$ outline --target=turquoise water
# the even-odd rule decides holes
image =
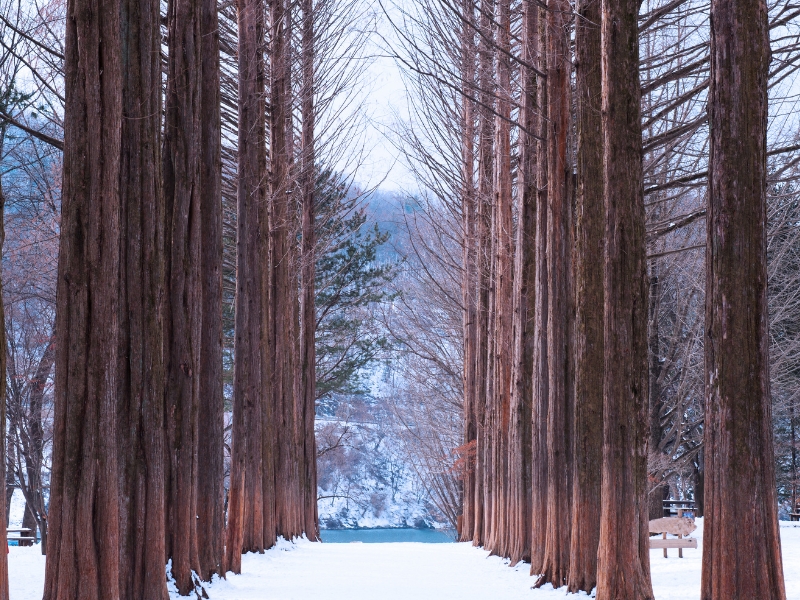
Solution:
[[[454,538],[449,531],[444,531],[429,529],[408,529],[365,529],[331,530],[323,529],[320,533],[323,542],[332,543],[349,543],[353,542],[376,543],[415,542],[428,543],[454,543]]]

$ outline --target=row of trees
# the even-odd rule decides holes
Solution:
[[[342,158],[342,146],[354,141],[354,132],[342,126],[351,91],[364,69],[364,41],[342,23],[352,2],[244,3],[240,6],[196,1],[170,2],[164,15],[158,3],[105,2],[93,9],[77,1],[32,8],[13,1],[3,3],[4,90],[14,94],[14,81],[32,79],[33,85],[3,105],[3,140],[12,139],[13,152],[3,153],[4,176],[14,189],[7,210],[14,224],[3,281],[10,282],[10,387],[7,491],[19,487],[48,554],[46,596],[166,597],[164,563],[169,560],[178,590],[185,594],[216,574],[239,569],[241,552],[269,548],[279,535],[317,537],[314,408],[318,396],[348,385],[340,364],[356,369],[375,352],[368,346],[336,345],[337,337],[352,336],[359,323],[352,310],[369,303],[376,292],[346,291],[357,280],[382,281],[386,271],[369,267],[370,256],[385,237],[361,232],[365,220],[347,180],[316,165]],[[329,338],[319,361],[315,355],[317,332]],[[324,362],[323,390],[317,392],[315,368]],[[225,410],[233,412],[232,432],[223,431]],[[324,306],[317,316],[316,299],[322,293]],[[347,21],[354,28],[368,19]]]
[[[445,2],[431,0],[390,12],[396,30],[394,51],[412,89],[412,126],[401,131],[407,159],[428,194],[414,254],[427,264],[417,280],[433,287],[414,309],[421,317],[463,311],[463,330],[445,327],[451,342],[414,351],[445,382],[454,366],[463,364],[464,445],[452,453],[434,451],[442,488],[452,484],[453,473],[441,467],[454,461],[464,476],[460,536],[516,561],[529,558],[539,584],[568,585],[571,591],[598,589],[598,597],[650,598],[647,519],[661,516],[662,498],[694,499],[707,517],[703,597],[784,597],[777,530],[777,497],[797,499],[796,385],[788,362],[797,358],[796,306],[785,290],[796,279],[796,198],[797,130],[789,85],[797,69],[796,9],[790,4],[676,2],[624,3]],[[736,570],[736,556],[758,556],[759,574]],[[728,451],[759,481],[738,481]],[[744,486],[753,504],[725,502]],[[723,534],[723,522],[743,523],[733,539]],[[731,36],[745,20],[752,31]],[[771,348],[772,394],[767,377]],[[432,395],[447,403],[447,389]],[[731,131],[731,122],[754,129]],[[746,377],[734,369],[747,367],[754,375]],[[743,149],[742,138],[760,143]],[[773,319],[767,339],[767,308]],[[781,444],[773,455],[773,433]]]

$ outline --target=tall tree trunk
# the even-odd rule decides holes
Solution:
[[[475,510],[473,544],[481,547],[486,541],[491,512],[487,502],[487,490],[491,489],[491,465],[488,461],[489,431],[487,396],[489,390],[487,381],[488,377],[490,330],[489,321],[489,295],[491,271],[490,257],[491,249],[491,222],[493,175],[493,118],[491,111],[494,97],[492,87],[493,50],[491,45],[494,4],[493,0],[482,0],[480,7],[480,36],[478,62],[479,109],[478,120],[478,154],[477,241],[478,278],[477,291],[478,299],[477,306],[478,322],[476,340],[475,369],[477,402],[474,408],[477,427],[476,454]]]
[[[202,50],[200,2],[196,0],[170,0],[168,8],[168,67],[165,115],[164,160],[164,188],[166,215],[166,278],[165,345],[168,452],[170,460],[168,506],[169,523],[167,555],[172,561],[172,574],[179,592],[186,596],[193,588],[192,571],[200,572],[197,538],[197,518],[198,436],[201,331],[202,321],[200,258],[201,238],[201,110]]]
[[[264,36],[264,16],[262,0],[238,0],[239,36],[239,116],[237,213],[237,276],[235,330],[235,353],[231,465],[225,557],[225,571],[241,572],[241,552],[264,551],[264,517],[263,478],[269,471],[263,467],[263,430],[262,411],[265,393],[262,378],[262,285],[261,274],[264,257],[260,214],[266,198],[265,182],[266,168],[263,42]]]
[[[602,0],[602,118],[604,151],[605,221],[605,258],[604,281],[605,307],[604,328],[605,380],[600,542],[598,557],[597,600],[641,600],[653,598],[650,576],[647,500],[648,373],[647,319],[648,297],[645,238],[645,218],[642,175],[642,154],[638,38],[638,2],[634,0]]]
[[[767,284],[767,175],[766,155],[770,50],[767,5],[763,0],[711,0],[711,71],[709,97],[710,140],[706,267],[705,367],[706,371],[705,435],[706,503],[701,599],[720,599],[779,600],[786,599],[778,522],[773,448],[769,364]]]
[[[54,431],[49,519],[50,525],[50,547],[46,568],[43,599],[74,598],[119,600],[120,594],[120,501],[117,460],[118,437],[117,410],[118,332],[120,257],[120,161],[123,83],[121,68],[121,3],[117,0],[68,0],[66,17],[64,142],[61,231],[57,290],[56,329],[64,342],[57,345],[53,427]]]
[[[221,185],[220,49],[219,42],[217,0],[202,0],[200,5],[201,65],[200,100],[200,157],[201,271],[201,305],[202,319],[200,345],[199,414],[198,469],[197,488],[197,533],[200,574],[204,580],[210,580],[215,573],[224,577],[223,562],[225,517],[224,510],[224,407],[222,361],[222,275],[223,231]]]
[[[0,333],[0,382],[0,481],[7,485],[6,472],[7,466],[6,395],[6,369],[7,363],[4,305],[0,300],[0,325],[2,325]],[[8,562],[7,553],[0,553],[4,555],[0,557],[0,600],[10,600]],[[8,504],[7,490],[3,490],[4,493],[0,494],[0,513],[6,517],[4,523],[0,523],[0,551],[3,545],[7,546]],[[2,187],[2,183],[0,179],[0,254],[1,256],[5,237],[4,222],[5,200]],[[0,298],[2,298],[2,273],[0,269]],[[0,133],[4,138],[5,131],[0,129]]]
[[[293,301],[295,294],[292,289],[296,282],[292,274],[293,249],[290,235],[293,231],[294,220],[291,198],[291,148],[288,143],[291,113],[289,38],[287,27],[289,12],[288,0],[274,0],[270,6],[271,43],[269,48],[270,72],[270,171],[269,175],[270,215],[269,231],[270,239],[270,348],[272,361],[271,384],[275,439],[275,503],[277,533],[288,540],[299,534],[296,519],[297,460],[294,385],[294,376],[291,358],[295,342],[293,336]]]
[[[477,403],[476,392],[476,347],[477,325],[477,251],[476,246],[477,208],[474,182],[475,176],[475,103],[471,100],[475,90],[474,0],[462,0],[461,9],[464,22],[461,33],[462,116],[463,120],[462,141],[462,189],[461,193],[462,207],[462,309],[464,352],[463,379],[464,399],[464,425],[463,444],[461,448],[463,497],[462,504],[462,515],[458,533],[460,542],[471,541],[474,531],[475,497],[475,486],[476,476],[474,458],[477,430],[475,407]]]
[[[572,177],[567,154],[571,104],[570,89],[569,3],[564,0],[549,0],[548,5],[547,82],[548,94],[547,163],[548,167],[547,272],[548,300],[548,381],[547,449],[548,461],[547,513],[544,558],[540,566],[537,587],[549,582],[556,588],[566,584],[569,566],[571,511],[571,429],[569,393],[567,381],[569,377],[569,293],[570,251],[568,247],[571,225],[571,199],[569,189]]]
[[[493,389],[489,390],[493,397],[494,430],[493,451],[495,465],[493,471],[493,551],[502,556],[508,556],[509,552],[507,500],[509,475],[508,471],[510,419],[510,398],[512,385],[513,339],[513,222],[510,121],[511,114],[510,5],[510,0],[498,0],[496,9],[497,75],[497,114],[495,118],[494,218],[493,223],[494,258],[494,311],[495,327],[491,330],[494,344]]]
[[[161,186],[161,111],[160,2],[125,0],[122,5],[123,15],[123,88],[122,159],[119,183],[121,196],[120,293],[119,328],[118,410],[120,483],[120,593],[123,598],[166,598],[167,592],[164,580],[167,475],[166,448],[165,370],[162,338],[164,325],[165,265],[165,211]]]
[[[316,245],[314,195],[316,173],[315,164],[315,49],[313,0],[302,0],[302,94],[301,98],[302,126],[302,146],[301,185],[302,204],[301,299],[301,348],[300,365],[302,386],[300,399],[303,418],[301,425],[303,455],[302,464],[303,530],[310,540],[318,539],[315,425],[316,379],[316,354],[315,350],[316,328],[315,289],[316,262],[315,249]]]
[[[537,94],[536,73],[532,67],[536,62],[536,41],[538,37],[538,6],[530,2],[524,4],[522,30],[522,57],[525,65],[521,66],[521,78],[522,104],[520,113],[519,162],[517,185],[517,231],[514,273],[513,351],[511,413],[511,429],[509,445],[509,556],[513,564],[523,560],[530,560],[531,548],[531,498],[532,412],[534,351],[534,311],[536,296],[536,207],[537,195],[536,164]]]
[[[659,267],[658,259],[654,259],[649,262],[649,285],[648,336],[649,388],[648,394],[649,404],[649,453],[657,451],[662,438],[661,415],[662,405],[658,383],[661,372],[661,363],[659,355],[659,318],[660,300]],[[648,493],[648,518],[652,520],[664,517],[663,500],[668,493],[669,485],[664,481]]]
[[[548,145],[548,125],[547,121],[548,91],[545,79],[541,78],[537,85],[539,113],[537,132],[537,181],[535,258],[536,270],[535,279],[533,389],[532,409],[531,458],[531,575],[540,575],[540,568],[543,563],[546,540],[548,477],[547,433],[549,388],[548,371],[548,344],[549,306],[547,250],[548,212],[548,171],[547,167]],[[546,72],[548,59],[546,51],[547,26],[544,9],[539,7],[539,30],[537,38],[537,65],[540,72]]]
[[[597,467],[602,464],[604,352],[603,319],[604,294],[603,287],[603,250],[605,226],[604,214],[603,147],[601,109],[601,8],[599,0],[580,0],[575,28],[577,129],[577,226],[575,280],[576,294],[574,438],[572,500],[572,522],[568,585],[569,592],[591,592],[597,582],[597,554],[600,532],[601,471]]]
[[[39,530],[42,554],[46,555],[47,541],[47,517],[45,497],[42,478],[44,451],[43,409],[47,385],[55,360],[55,333],[53,335],[40,359],[35,372],[28,385],[29,389],[28,402],[28,416],[29,456],[26,457],[27,485],[29,492],[29,500],[26,496],[26,511],[22,526],[31,530],[34,537],[37,529]]]

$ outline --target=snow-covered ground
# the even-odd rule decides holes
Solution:
[[[294,544],[284,542],[263,555],[246,555],[243,559],[243,574],[214,582],[207,591],[212,600],[471,600],[490,598],[544,600],[564,598],[564,590],[543,589],[531,590],[532,581],[526,564],[510,569],[505,562],[467,544],[320,544],[301,541]],[[701,551],[684,549],[684,559],[677,559],[677,550],[670,550],[670,557],[664,560],[661,549],[650,552],[656,600],[694,600],[699,598]],[[11,548],[10,558],[11,600],[39,600],[43,591],[44,560],[37,547],[31,548]],[[780,523],[788,600],[800,600],[800,523]],[[702,526],[694,535],[702,540]]]

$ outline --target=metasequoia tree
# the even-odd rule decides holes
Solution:
[[[124,23],[122,45],[123,57],[122,83],[121,160],[118,187],[120,196],[119,312],[118,322],[119,348],[116,395],[118,434],[117,448],[120,473],[119,519],[120,551],[119,593],[122,598],[167,598],[164,576],[167,495],[165,486],[169,471],[164,430],[167,425],[163,344],[165,278],[164,204],[161,186],[161,80],[159,2],[125,1],[121,5],[121,16]],[[97,358],[92,348],[87,359],[94,362]],[[68,341],[75,331],[62,330]],[[71,123],[69,115],[65,115],[66,127]],[[68,200],[65,192],[61,213]],[[65,154],[65,182],[68,168]],[[63,298],[59,288],[59,308]],[[62,224],[62,254],[64,241]]]
[[[262,282],[261,275],[264,251],[260,222],[266,197],[265,181],[266,171],[265,106],[265,79],[263,58],[264,14],[262,0],[240,0],[238,4],[239,81],[237,223],[236,247],[235,344],[236,359],[234,367],[231,469],[225,553],[225,571],[241,572],[241,552],[264,551],[263,502],[263,477],[269,474],[269,469],[262,469],[262,420],[263,396],[262,357]]]
[[[496,41],[497,45],[496,74],[497,79],[495,128],[493,201],[491,225],[491,276],[492,280],[489,310],[489,326],[490,362],[487,377],[487,403],[486,426],[489,431],[487,450],[487,464],[491,470],[491,486],[488,490],[487,505],[490,509],[487,524],[485,545],[501,556],[508,555],[507,520],[507,500],[509,480],[507,466],[509,458],[510,405],[513,337],[512,326],[513,304],[513,233],[511,147],[511,113],[510,0],[496,0]]]
[[[292,164],[293,154],[291,22],[292,17],[291,4],[286,0],[278,0],[270,4],[270,35],[269,58],[270,63],[269,130],[270,163],[268,192],[269,212],[268,238],[269,242],[267,330],[270,362],[270,386],[275,458],[275,515],[278,534],[288,539],[302,533],[299,488],[299,473],[296,425],[295,369],[297,364],[295,309],[294,302],[298,294],[294,289],[297,281],[293,273],[295,249],[291,239],[295,231],[295,214]]]
[[[548,379],[547,448],[547,509],[544,557],[541,565],[532,564],[540,575],[537,585],[551,583],[558,588],[567,583],[570,548],[571,458],[572,412],[569,377],[571,356],[569,350],[571,338],[569,331],[570,286],[568,279],[570,274],[572,218],[572,168],[569,163],[568,148],[571,96],[569,83],[571,71],[569,43],[569,3],[561,0],[550,0],[547,12],[547,77],[546,84],[548,97],[547,156],[548,186],[546,235],[547,247],[548,324],[547,331]]]
[[[168,11],[168,68],[165,110],[163,166],[165,218],[166,295],[164,329],[164,354],[166,371],[167,429],[169,465],[168,520],[169,524],[167,554],[172,559],[172,575],[181,594],[187,594],[192,588],[192,571],[199,572],[196,497],[199,401],[201,329],[202,322],[200,277],[201,215],[200,201],[201,111],[200,85],[202,76],[200,22],[200,3],[193,0],[171,0]]]
[[[642,162],[638,36],[638,2],[631,0],[604,0],[602,7],[601,42],[603,165],[605,204],[604,332],[603,438],[600,538],[597,571],[597,599],[602,600],[644,600],[653,598],[650,576],[649,537],[647,506],[647,427],[648,401],[647,312],[648,307]]]
[[[123,83],[121,53],[121,3],[113,0],[97,2],[71,0],[67,3],[65,81],[66,90],[61,241],[58,271],[57,331],[69,342],[57,345],[55,392],[54,435],[49,519],[50,548],[45,577],[44,598],[48,600],[61,598],[120,599],[120,533],[117,400],[119,286],[120,266],[120,162]]]
[[[597,583],[597,551],[600,533],[601,470],[596,467],[602,463],[604,347],[603,328],[603,244],[604,232],[603,143],[601,115],[601,34],[601,0],[581,0],[575,25],[577,137],[577,180],[575,270],[576,335],[574,353],[575,358],[572,505],[572,518],[568,586],[570,592],[584,591],[590,593]]]
[[[549,304],[547,248],[548,208],[548,124],[545,118],[548,108],[548,87],[543,77],[537,84],[539,113],[536,150],[537,190],[536,211],[535,264],[535,287],[533,337],[533,380],[531,447],[531,575],[538,575],[544,559],[546,525],[547,521],[548,471],[547,433],[549,388],[548,343]],[[537,34],[536,54],[538,71],[546,71],[549,59],[546,49],[546,37],[547,25],[543,8],[535,8],[539,13],[539,30]]]
[[[477,281],[477,250],[476,246],[477,210],[475,184],[475,114],[476,106],[470,95],[475,87],[475,43],[474,4],[472,0],[463,0],[461,7],[462,22],[460,32],[461,58],[463,138],[461,147],[463,169],[461,198],[462,202],[462,226],[464,240],[462,244],[462,308],[464,355],[463,364],[464,442],[460,450],[462,465],[463,494],[461,519],[458,527],[459,541],[471,541],[473,532],[476,475],[474,470],[477,427],[475,412],[476,397],[475,360],[477,337],[477,297],[475,288]]]
[[[200,170],[199,181],[200,193],[201,235],[200,265],[201,309],[202,313],[199,362],[200,376],[199,382],[198,423],[199,434],[197,461],[198,466],[196,499],[198,559],[201,577],[208,582],[214,574],[224,575],[223,562],[225,516],[224,493],[224,458],[222,344],[222,288],[223,224],[221,178],[221,117],[219,17],[216,0],[202,0],[200,7],[200,45],[201,74],[200,85]]]
[[[486,424],[487,405],[489,351],[489,329],[490,245],[491,241],[490,226],[492,199],[494,148],[493,129],[494,121],[493,117],[494,95],[492,91],[494,54],[492,21],[494,3],[490,0],[482,0],[480,4],[477,80],[479,100],[478,123],[477,225],[476,232],[478,281],[476,286],[478,319],[475,358],[476,401],[473,406],[477,427],[476,447],[474,521],[473,545],[483,545],[489,521],[487,509],[487,495],[491,485],[491,478],[485,450],[488,446],[489,429]]]
[[[519,163],[517,179],[517,227],[514,262],[513,297],[513,344],[508,472],[509,481],[507,534],[508,538],[508,554],[513,564],[521,560],[530,560],[531,548],[531,494],[532,414],[534,347],[534,309],[537,290],[535,286],[536,266],[535,260],[537,183],[536,179],[537,115],[537,75],[535,67],[539,20],[539,7],[529,2],[523,5],[520,80],[521,95],[519,144]]]
[[[710,143],[706,260],[705,413],[705,514],[706,518],[701,596],[705,600],[749,598],[780,600],[786,598],[777,513],[769,371],[766,226],[768,81],[770,48],[766,1],[711,0],[711,71],[709,97]],[[742,501],[728,501],[734,493]]]
[[[0,481],[6,482],[7,455],[6,404],[6,379],[4,375],[0,384]],[[8,561],[7,556],[0,557],[0,600],[10,600],[9,584]],[[5,519],[0,526],[0,548],[7,543],[7,537],[6,526],[8,522],[7,511],[7,498],[4,492],[0,497],[0,513]],[[1,254],[5,238],[4,222],[5,198],[3,194],[2,181],[0,181],[0,252]],[[6,355],[3,351],[0,356],[0,374],[6,374]],[[5,128],[3,125],[0,129],[0,153],[2,152],[3,140],[5,136]],[[4,326],[0,336],[1,348],[6,346],[6,334]],[[0,305],[0,323],[5,323],[4,307]],[[0,293],[2,293],[2,283],[0,279]]]
[[[298,398],[302,416],[299,425],[302,453],[301,459],[302,529],[309,539],[318,539],[318,533],[316,463],[317,453],[315,441],[316,389],[316,331],[317,320],[315,307],[316,287],[316,223],[315,200],[316,175],[315,162],[315,133],[316,109],[314,100],[315,92],[315,36],[313,0],[302,0],[301,43],[302,82],[301,95],[301,168],[300,177],[302,244],[300,255],[301,269],[300,307],[301,312],[300,355],[301,394]]]

